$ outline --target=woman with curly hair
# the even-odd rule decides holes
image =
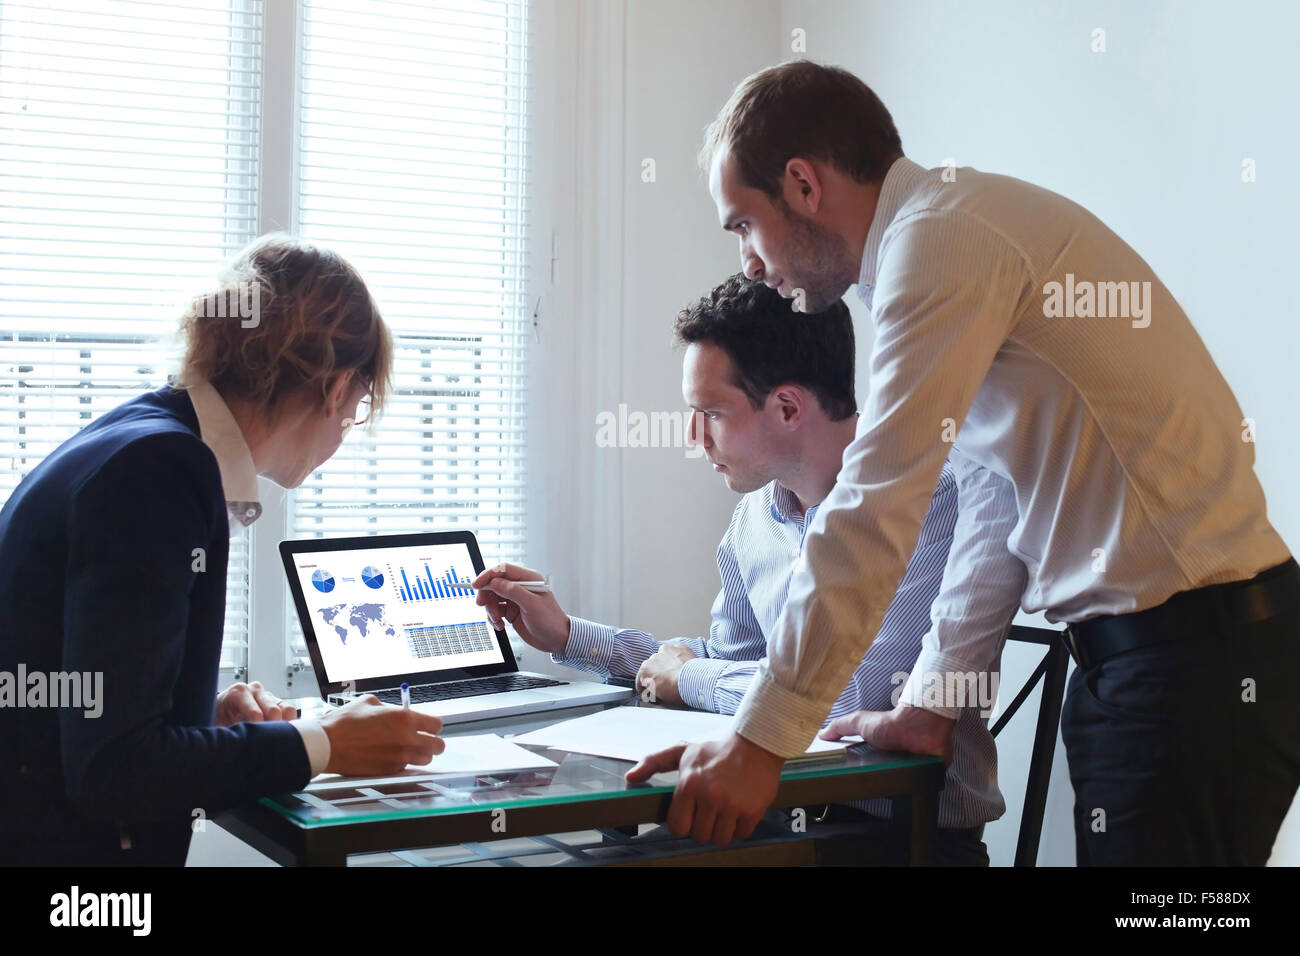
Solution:
[[[365,399],[376,414],[387,396],[392,355],[391,337],[360,275],[339,255],[281,234],[259,238],[235,257],[216,288],[194,299],[181,324],[186,348],[180,372],[169,385],[122,404],[63,443],[23,480],[0,512],[0,861],[23,864],[184,864],[196,810],[205,816],[274,793],[299,790],[318,772],[391,773],[443,751],[440,720],[366,698],[317,720],[294,720],[295,712],[256,683],[218,690],[230,528],[258,518],[257,475],[294,488],[336,452]],[[72,705],[47,691],[75,676],[94,698],[94,707]]]

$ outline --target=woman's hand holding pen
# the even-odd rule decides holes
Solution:
[[[445,741],[436,735],[442,728],[442,719],[412,709],[382,703],[373,695],[366,695],[321,718],[320,723],[330,739],[330,759],[325,771],[350,775],[378,775],[399,773],[409,765],[424,766],[445,749]]]
[[[540,572],[517,565],[503,563],[484,571],[475,578],[471,585],[477,592],[475,602],[486,608],[494,627],[501,628],[503,620],[509,622],[524,641],[536,649],[553,654],[564,654],[570,631],[570,620],[558,603],[553,593],[533,593],[518,582],[545,580]]]

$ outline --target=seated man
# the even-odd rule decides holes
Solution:
[[[793,314],[790,302],[761,283],[734,276],[677,317],[676,341],[685,344],[683,394],[694,412],[690,434],[731,489],[743,493],[716,554],[723,586],[713,606],[709,636],[659,642],[645,631],[607,626],[567,615],[551,594],[532,594],[511,582],[541,577],[535,572],[507,564],[484,572],[473,584],[497,626],[504,616],[526,642],[570,666],[603,675],[632,677],[659,700],[726,714],[734,714],[763,660],[816,509],[834,486],[844,450],[854,438],[857,422],[854,388],[854,334],[848,308],[840,301],[824,314]],[[970,490],[968,524],[987,515],[972,479],[945,468],[935,491],[916,548],[876,638],[830,715],[835,730],[851,735],[875,715],[858,712],[891,710],[914,666],[931,672],[950,663],[921,653],[934,610],[936,625],[960,622],[971,643],[963,661],[979,659],[977,670],[996,672],[1010,618],[970,620],[965,593],[939,597],[959,512],[959,484]],[[982,827],[1006,809],[996,783],[996,750],[979,705],[935,708],[956,724],[938,721],[945,731],[928,739],[907,738],[908,749],[941,754],[950,764],[940,797],[938,858],[940,863],[988,865]],[[889,800],[873,800],[831,810],[834,820],[889,818]],[[890,863],[906,850],[906,835],[881,824],[881,842],[891,844]],[[913,700],[924,678],[916,674],[907,684]]]

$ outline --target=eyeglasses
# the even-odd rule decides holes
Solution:
[[[370,416],[371,402],[371,398],[367,396],[359,400],[357,411],[363,412],[362,416],[351,421],[351,426],[358,426],[366,424]]]

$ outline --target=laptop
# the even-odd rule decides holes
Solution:
[[[469,584],[485,568],[473,533],[459,531],[430,533],[281,541],[280,552],[322,697],[331,704],[344,705],[359,696],[374,694],[383,702],[401,704],[401,683],[409,684],[411,706],[453,723],[587,705],[625,702],[636,694],[629,686],[559,679],[545,674],[520,672],[505,631],[493,628]]]

